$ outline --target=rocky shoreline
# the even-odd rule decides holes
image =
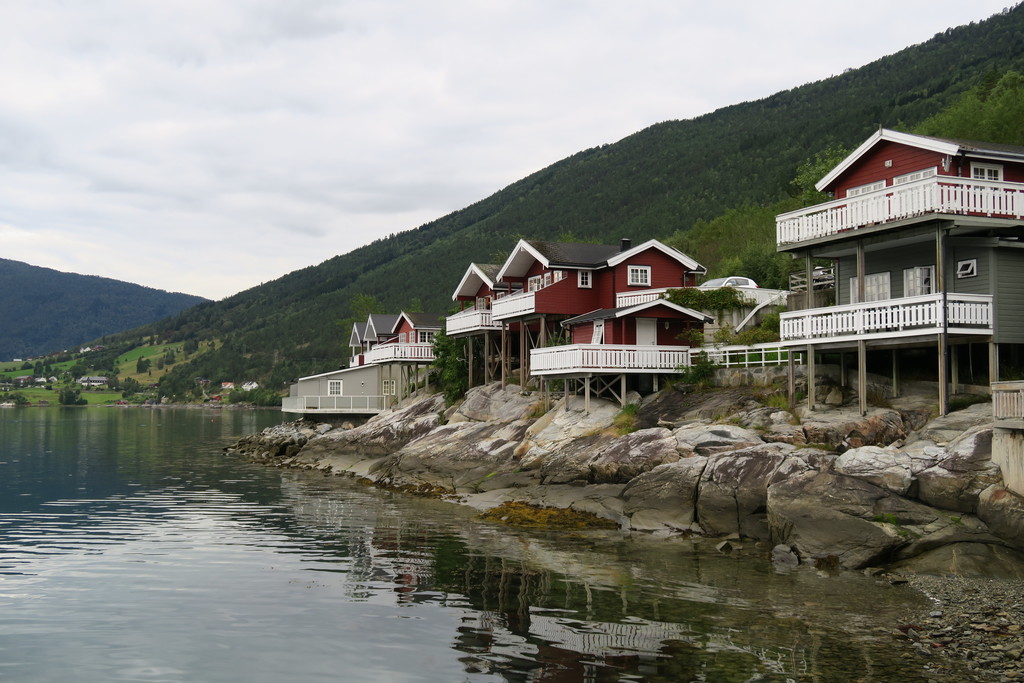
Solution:
[[[418,396],[358,426],[297,421],[242,438],[227,450],[254,461],[364,479],[378,486],[437,496],[484,511],[509,502],[575,510],[614,520],[623,530],[666,535],[686,534],[755,542],[778,564],[859,570],[916,588],[936,602],[933,611],[911,617],[891,634],[907,647],[907,656],[922,656],[924,671],[945,681],[944,662],[955,660],[978,672],[977,680],[1024,681],[1024,634],[1024,499],[1003,487],[999,468],[991,462],[991,406],[983,403],[933,420],[927,400],[874,409],[866,416],[840,406],[793,413],[776,407],[770,391],[734,388],[700,392],[669,389],[648,397],[631,396],[640,409],[628,411],[598,400],[583,412],[581,399],[562,399],[549,408],[537,393],[491,385],[472,389],[462,403],[446,409],[440,396]]]

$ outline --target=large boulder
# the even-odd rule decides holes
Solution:
[[[607,433],[597,434],[577,439],[565,444],[558,450],[547,454],[539,468],[542,484],[562,484],[571,483],[586,484],[627,483],[633,478],[662,464],[680,459],[672,433],[663,428],[651,428],[616,437]]]
[[[386,455],[395,452],[408,443],[426,434],[440,424],[440,415],[444,409],[444,397],[437,394],[406,401],[395,409],[378,414],[362,425],[348,430],[334,429],[307,443],[300,453],[302,459],[313,460],[346,452],[368,457]]]
[[[787,444],[762,444],[733,452],[710,456],[700,480],[696,506],[697,521],[706,533],[720,535],[736,533],[752,538],[767,539],[769,535],[766,517],[767,490],[773,483],[809,470],[810,466],[803,458],[793,455],[794,447]]]
[[[992,423],[992,403],[978,403],[961,410],[933,419],[920,428],[909,433],[906,439],[907,444],[920,440],[930,441],[940,445],[948,444],[973,427]]]
[[[763,443],[762,439],[754,431],[730,424],[701,424],[697,423],[684,426],[674,430],[673,434],[677,442],[679,450],[684,453],[691,452],[701,455],[711,455],[715,453],[738,450],[746,447]]]
[[[1024,579],[1024,553],[998,545],[984,543],[958,542],[937,547],[905,560],[901,560],[890,566],[892,570],[944,576],[948,575],[963,576],[981,576],[1019,581]]]
[[[571,449],[588,448],[592,438],[610,429],[621,408],[611,402],[592,398],[589,412],[582,411],[579,401],[567,404],[563,398],[550,410],[535,421],[529,428],[516,452],[524,469],[540,469],[552,454]]]
[[[536,410],[540,401],[536,395],[524,393],[519,385],[507,385],[504,389],[497,381],[469,389],[461,404],[456,408],[449,419],[450,422],[471,421],[508,422],[526,419]]]
[[[699,481],[709,458],[701,456],[694,456],[658,466],[638,476],[628,483],[622,493],[624,504],[623,512],[628,517],[630,529],[646,531],[667,530],[680,531],[701,529],[695,522],[696,517],[695,508]]]
[[[985,522],[993,533],[1001,539],[1018,549],[1024,550],[1024,498],[1004,487],[999,485],[993,485],[985,489],[979,496],[978,513],[979,518]]]
[[[896,495],[891,491],[863,479],[826,471],[810,471],[778,482],[768,488],[767,505],[772,542],[785,544],[795,548],[801,557],[814,558],[835,556],[842,567],[854,569],[885,563],[914,539],[914,532],[907,528],[923,526],[936,522],[939,516],[936,510]]]
[[[863,446],[846,451],[835,460],[833,467],[837,473],[860,478],[887,489],[899,495],[905,495],[910,488],[913,479],[911,458],[898,450],[871,446]]]
[[[822,444],[842,450],[870,445],[887,446],[906,438],[906,426],[899,412],[889,409],[878,408],[870,410],[864,417],[845,411],[800,411],[806,444]]]
[[[972,427],[948,444],[945,456],[939,459],[935,465],[918,473],[918,498],[927,504],[951,510],[972,513],[977,510],[979,494],[992,484],[1001,482],[1000,469],[991,461],[992,439],[992,425],[980,425]]]

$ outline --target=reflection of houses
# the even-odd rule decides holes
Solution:
[[[440,315],[404,312],[397,315],[371,314],[366,321],[354,323],[349,342],[353,353],[350,367],[301,378],[290,387],[289,396],[282,400],[282,412],[306,414],[376,414],[389,407],[394,402],[407,395],[424,379],[433,360],[433,336],[440,328]]]
[[[777,249],[804,259],[807,282],[813,280],[813,259],[830,259],[835,265],[836,305],[789,311],[782,316],[781,336],[790,347],[805,348],[812,377],[816,352],[855,353],[862,412],[866,407],[866,372],[870,362],[879,373],[891,374],[895,394],[908,369],[937,381],[940,410],[946,413],[950,386],[955,392],[961,383],[987,384],[1011,367],[1021,367],[1024,324],[1024,220],[1024,147],[945,140],[880,129],[818,183],[817,189],[833,193],[835,200],[777,217]],[[815,399],[812,381],[807,401],[813,406]]]

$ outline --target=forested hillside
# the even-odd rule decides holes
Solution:
[[[90,340],[163,319],[206,300],[197,296],[163,291],[102,277],[66,273],[0,258],[0,360],[37,356],[74,347]]]
[[[880,125],[907,130],[946,107],[966,91],[1011,69],[1024,71],[1024,8],[1018,6],[982,22],[948,30],[931,40],[834,77],[781,92],[763,100],[734,105],[691,120],[661,122],[614,143],[581,152],[545,168],[460,211],[217,302],[207,303],[143,329],[167,340],[220,338],[223,347],[175,370],[161,382],[164,393],[184,393],[196,375],[216,380],[255,376],[278,388],[300,375],[337,367],[346,356],[348,328],[338,323],[350,318],[357,295],[371,295],[384,311],[414,308],[442,312],[451,305],[450,294],[470,261],[498,261],[518,237],[569,238],[614,242],[621,238],[677,237],[697,224],[741,207],[770,205],[789,196],[798,166],[827,147],[854,147]]]

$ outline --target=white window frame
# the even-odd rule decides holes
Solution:
[[[934,279],[935,271],[934,266],[921,266],[905,269],[903,273],[904,297],[931,295],[934,291]]]
[[[627,270],[628,274],[628,286],[638,286],[649,287],[651,284],[651,266],[646,266],[630,265]]]
[[[999,164],[995,164],[975,162],[971,162],[971,178],[977,180],[985,180],[999,182],[1003,181],[1003,166]]]
[[[927,178],[935,177],[937,174],[937,168],[932,167],[893,177],[893,185],[899,185],[917,181]]]
[[[865,298],[864,303],[875,301],[887,300],[891,298],[890,274],[887,270],[883,272],[871,274],[865,276]],[[858,299],[857,282],[857,276],[850,277],[850,300],[852,304],[861,303]]]
[[[528,278],[527,283],[527,292],[533,292],[538,290],[542,288],[543,284],[543,276],[539,275]]]
[[[886,187],[886,180],[882,180],[846,189],[846,197],[850,198],[883,189]]]
[[[565,272],[561,270],[556,270],[552,271],[552,275],[553,273],[552,282],[555,283],[561,281],[565,276]]]
[[[432,343],[435,332],[431,330],[420,330],[417,332],[418,338],[418,343],[423,344]]]
[[[337,379],[329,379],[327,393],[328,396],[343,396],[343,380]]]
[[[543,287],[549,287],[552,283],[552,273],[549,271],[543,274]]]
[[[588,270],[580,270],[577,277],[578,287],[582,289],[587,288],[587,289],[592,288],[592,271]]]
[[[383,379],[382,382],[382,395],[388,396],[392,396],[396,395],[397,390],[396,385],[397,380],[393,379]]]
[[[593,323],[593,328],[591,344],[604,344],[604,320],[595,320]]]
[[[957,279],[963,279],[975,277],[977,276],[977,259],[968,259],[957,262],[956,275]]]

